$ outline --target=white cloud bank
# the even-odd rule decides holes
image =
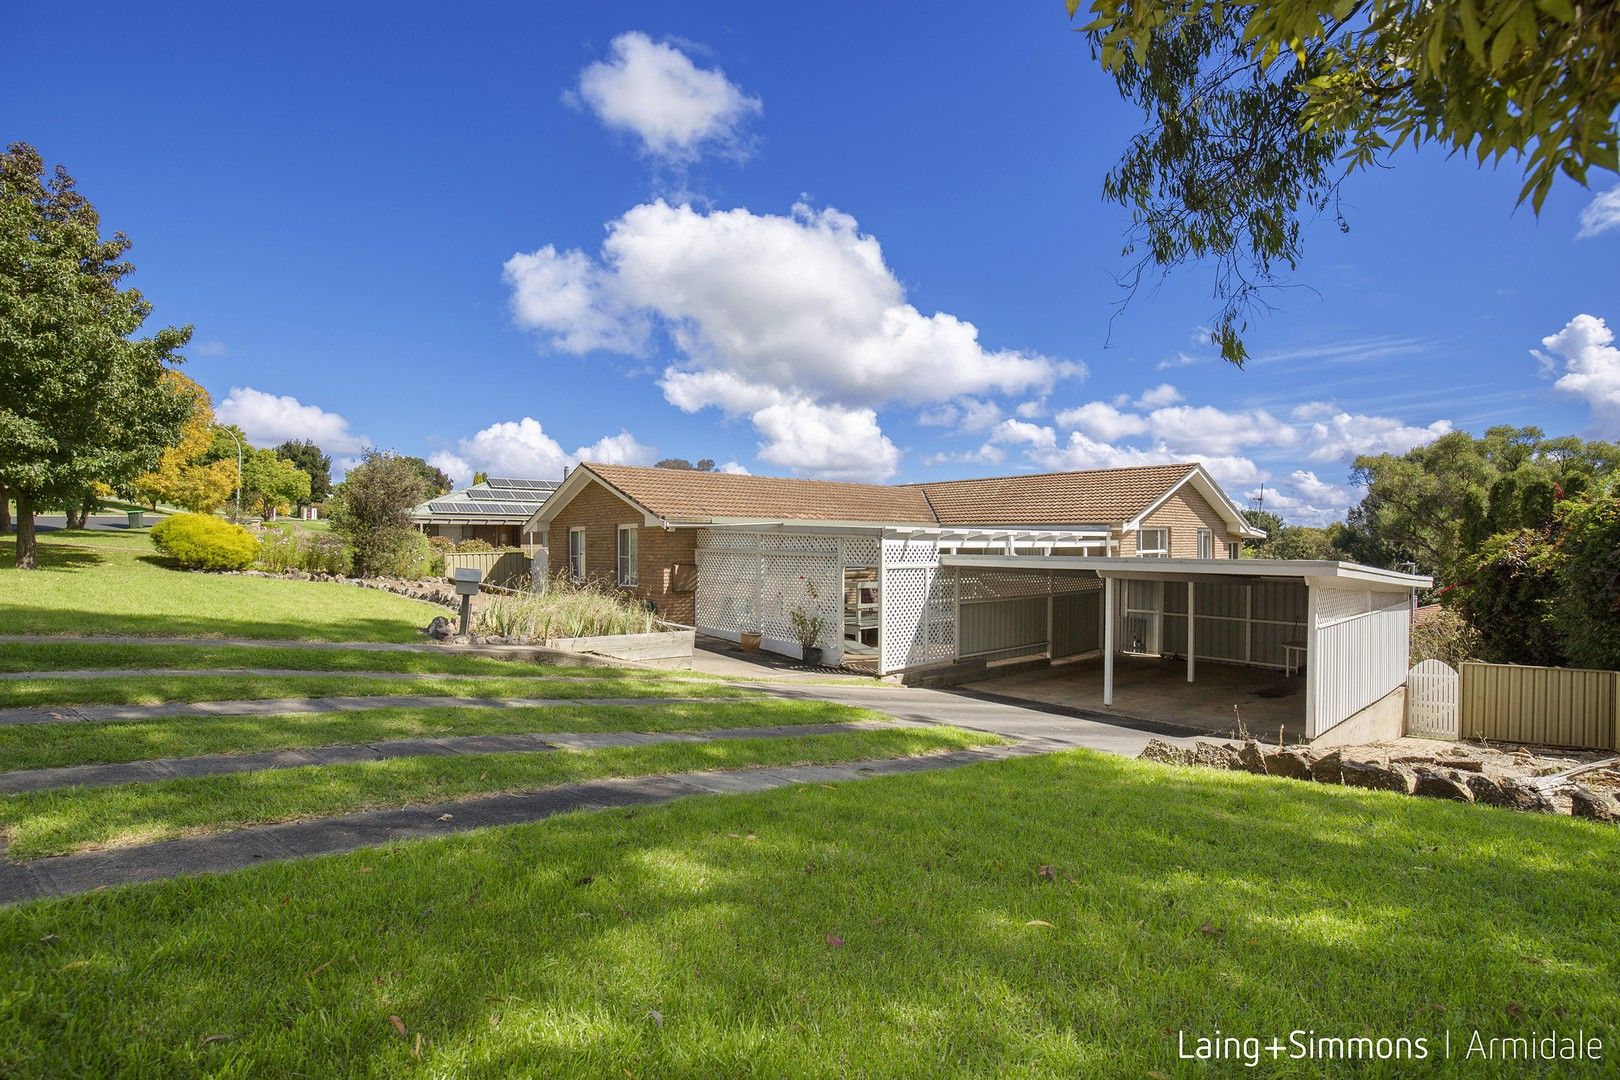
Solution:
[[[495,423],[458,442],[455,451],[439,451],[429,456],[428,461],[442,470],[460,486],[469,483],[475,470],[493,475],[537,479],[560,479],[564,468],[585,461],[614,464],[649,465],[657,459],[656,449],[642,444],[626,431],[603,438],[570,454],[530,416],[520,420]]]
[[[1620,185],[1595,196],[1580,214],[1580,228],[1577,234],[1577,239],[1585,239],[1592,238],[1620,227]]]
[[[1620,350],[1613,345],[1615,335],[1603,319],[1589,314],[1578,314],[1557,333],[1541,339],[1546,352],[1532,350],[1533,354],[1548,373],[1564,371],[1553,386],[1556,391],[1586,402],[1596,426],[1607,438],[1620,434]]]
[[[544,336],[548,347],[573,354],[602,350],[637,356],[649,352],[655,328],[665,332],[683,358],[667,368],[659,382],[669,402],[690,413],[713,406],[729,416],[748,416],[761,436],[759,458],[797,474],[883,481],[896,473],[901,452],[881,432],[875,411],[889,401],[915,406],[946,405],[936,418],[952,424],[969,415],[986,430],[1000,419],[999,407],[977,399],[990,395],[1047,394],[1060,379],[1082,375],[1084,366],[1028,352],[984,347],[973,324],[948,313],[925,314],[906,301],[905,288],[885,262],[880,244],[845,213],[797,204],[788,215],[756,214],[746,209],[706,212],[660,200],[633,208],[610,224],[599,258],[547,246],[509,259],[504,270],[517,323]]]
[[[238,425],[254,445],[273,446],[289,440],[311,439],[327,453],[335,455],[356,455],[369,445],[369,440],[350,431],[348,421],[342,416],[302,402],[290,395],[274,395],[249,387],[232,387],[226,397],[214,408],[218,423]]]
[[[675,45],[654,41],[644,33],[631,31],[612,39],[609,58],[589,64],[581,73],[577,88],[565,96],[565,100],[582,102],[606,127],[634,134],[646,154],[672,162],[690,161],[709,149],[745,157],[743,130],[746,121],[764,110],[760,98],[746,94],[719,69],[701,69]]]

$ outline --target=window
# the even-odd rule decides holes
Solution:
[[[1232,559],[1238,559],[1242,557],[1242,546],[1241,542],[1228,542],[1228,557]]]
[[[1212,531],[1207,528],[1199,528],[1197,532],[1197,558],[1202,559],[1213,559],[1213,538]]]
[[[583,582],[585,578],[585,529],[581,527],[574,527],[569,529],[568,536],[568,567],[571,578],[577,582]]]
[[[1137,540],[1137,557],[1152,558],[1169,558],[1169,530],[1165,528],[1139,529]]]
[[[617,534],[617,582],[622,586],[635,586],[638,581],[637,573],[638,559],[638,543],[639,531],[636,525],[620,525]]]

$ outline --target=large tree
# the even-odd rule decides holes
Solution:
[[[196,512],[211,512],[226,504],[235,489],[237,478],[235,461],[208,460],[214,440],[214,415],[209,395],[203,387],[179,372],[169,371],[162,378],[188,399],[190,411],[181,429],[179,442],[163,451],[154,470],[134,478],[128,491],[134,498],[155,508],[161,502]]]
[[[1538,209],[1559,174],[1585,185],[1590,169],[1617,170],[1616,114],[1620,99],[1620,5],[1610,0],[1276,0],[1263,4],[1230,4],[1215,0],[1094,0],[1084,31],[1096,59],[1112,74],[1123,97],[1141,108],[1145,123],[1104,183],[1104,193],[1133,214],[1124,254],[1135,261],[1124,282],[1132,291],[1146,273],[1207,260],[1215,267],[1213,337],[1228,360],[1243,363],[1246,320],[1300,260],[1304,224],[1322,214],[1349,228],[1339,211],[1339,187],[1351,173],[1386,164],[1401,146],[1431,143],[1482,162],[1511,154],[1521,163],[1525,182],[1519,198]],[[1072,18],[1082,0],[1066,0]]]
[[[246,452],[243,468],[243,496],[244,506],[251,508],[267,520],[309,500],[311,491],[311,477],[292,462],[281,457],[274,450],[250,448]]]
[[[155,466],[164,447],[177,442],[192,402],[161,378],[168,364],[177,362],[192,329],[167,327],[146,338],[134,337],[152,310],[137,289],[121,284],[134,268],[124,258],[131,242],[120,232],[104,239],[98,214],[61,165],[47,178],[43,158],[29,145],[15,142],[0,158],[0,483],[17,502],[16,564],[22,569],[36,566],[34,515],[40,504],[83,499],[93,483],[122,484]]]
[[[308,497],[309,502],[323,502],[331,492],[331,457],[323,453],[320,447],[311,440],[287,440],[275,448],[275,454],[290,462],[310,476],[310,491]]]
[[[343,481],[336,486],[328,508],[333,530],[352,547],[355,574],[362,577],[374,575],[395,564],[402,548],[414,538],[408,513],[412,506],[435,493],[431,488],[433,479],[423,474],[421,459],[399,455],[390,451],[367,450],[361,462],[348,472]]]
[[[423,493],[418,500],[448,494],[453,488],[453,481],[442,469],[430,464],[421,457],[392,454],[388,455],[398,460],[416,472],[422,483]]]

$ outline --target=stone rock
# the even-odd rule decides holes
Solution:
[[[1614,795],[1594,790],[1580,784],[1571,784],[1568,789],[1571,802],[1571,812],[1573,816],[1608,823],[1620,823],[1620,802]]]
[[[1503,791],[1497,779],[1489,774],[1468,772],[1461,775],[1461,779],[1472,795],[1475,802],[1485,805],[1510,807],[1514,804]]]
[[[1417,768],[1413,793],[1417,796],[1467,802],[1474,802],[1474,797],[1469,787],[1461,778],[1461,774],[1434,768]]]
[[[1191,749],[1191,764],[1226,770],[1234,770],[1240,767],[1236,750],[1229,745],[1199,741]]]
[[[1311,780],[1315,754],[1307,748],[1295,747],[1290,748],[1264,751],[1263,756],[1267,774],[1305,781]]]
[[[1267,775],[1268,771],[1265,760],[1265,754],[1257,740],[1250,739],[1244,742],[1238,749],[1237,753],[1239,765],[1243,770],[1260,775]]]
[[[1498,782],[1505,801],[1501,804],[1522,812],[1553,812],[1555,808],[1551,800],[1539,787],[1516,778],[1504,777]]]
[[[1140,755],[1141,759],[1176,765],[1188,765],[1193,763],[1193,753],[1186,748],[1175,746],[1156,738],[1150,740]]]
[[[491,635],[484,638],[484,644],[489,645],[504,645],[508,643],[508,638],[498,635]]]
[[[442,616],[436,616],[428,625],[426,629],[427,636],[435,640],[443,641],[452,636],[451,624],[450,620]]]
[[[1311,769],[1311,778],[1318,783],[1342,784],[1342,756],[1339,750],[1331,750],[1314,760]]]
[[[1356,761],[1341,761],[1340,769],[1344,785],[1374,790],[1392,791],[1404,794],[1411,794],[1415,785],[1416,776],[1409,767],[1398,764],[1381,765],[1376,763]]]

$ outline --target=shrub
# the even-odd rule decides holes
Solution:
[[[455,542],[446,537],[435,535],[427,538],[429,543],[434,549],[442,554],[455,551],[456,547]]]
[[[432,493],[419,466],[425,463],[393,453],[367,450],[361,463],[349,471],[329,504],[332,530],[350,545],[356,573],[362,577],[382,574],[391,575],[402,569],[413,569],[411,558],[417,558],[422,572],[428,571],[427,540],[411,527],[408,509]]]
[[[385,546],[380,543],[381,537],[372,537],[379,544],[371,550],[369,571],[371,575],[418,580],[444,574],[443,555],[432,547],[425,536],[415,531],[407,531],[393,536]]]
[[[454,547],[457,553],[468,553],[491,552],[497,549],[486,541],[474,538],[462,541]]]
[[[273,573],[283,573],[300,565],[302,552],[298,536],[289,530],[279,529],[270,529],[260,542],[257,563],[260,569]]]
[[[610,587],[591,584],[579,585],[560,577],[552,580],[543,592],[491,596],[480,614],[477,628],[480,633],[531,640],[656,632],[659,628],[658,619],[641,604]]]
[[[298,567],[308,572],[342,576],[348,574],[351,567],[352,560],[349,548],[340,538],[330,535],[308,534],[300,545]]]
[[[1463,662],[1474,658],[1479,647],[1480,636],[1459,613],[1451,609],[1442,608],[1434,611],[1421,612],[1411,629],[1410,640],[1410,662],[1414,665],[1426,659],[1438,659],[1456,668]]]
[[[155,546],[186,570],[241,570],[251,565],[258,553],[259,543],[246,529],[211,515],[184,513],[170,516],[152,528],[150,535]]]

